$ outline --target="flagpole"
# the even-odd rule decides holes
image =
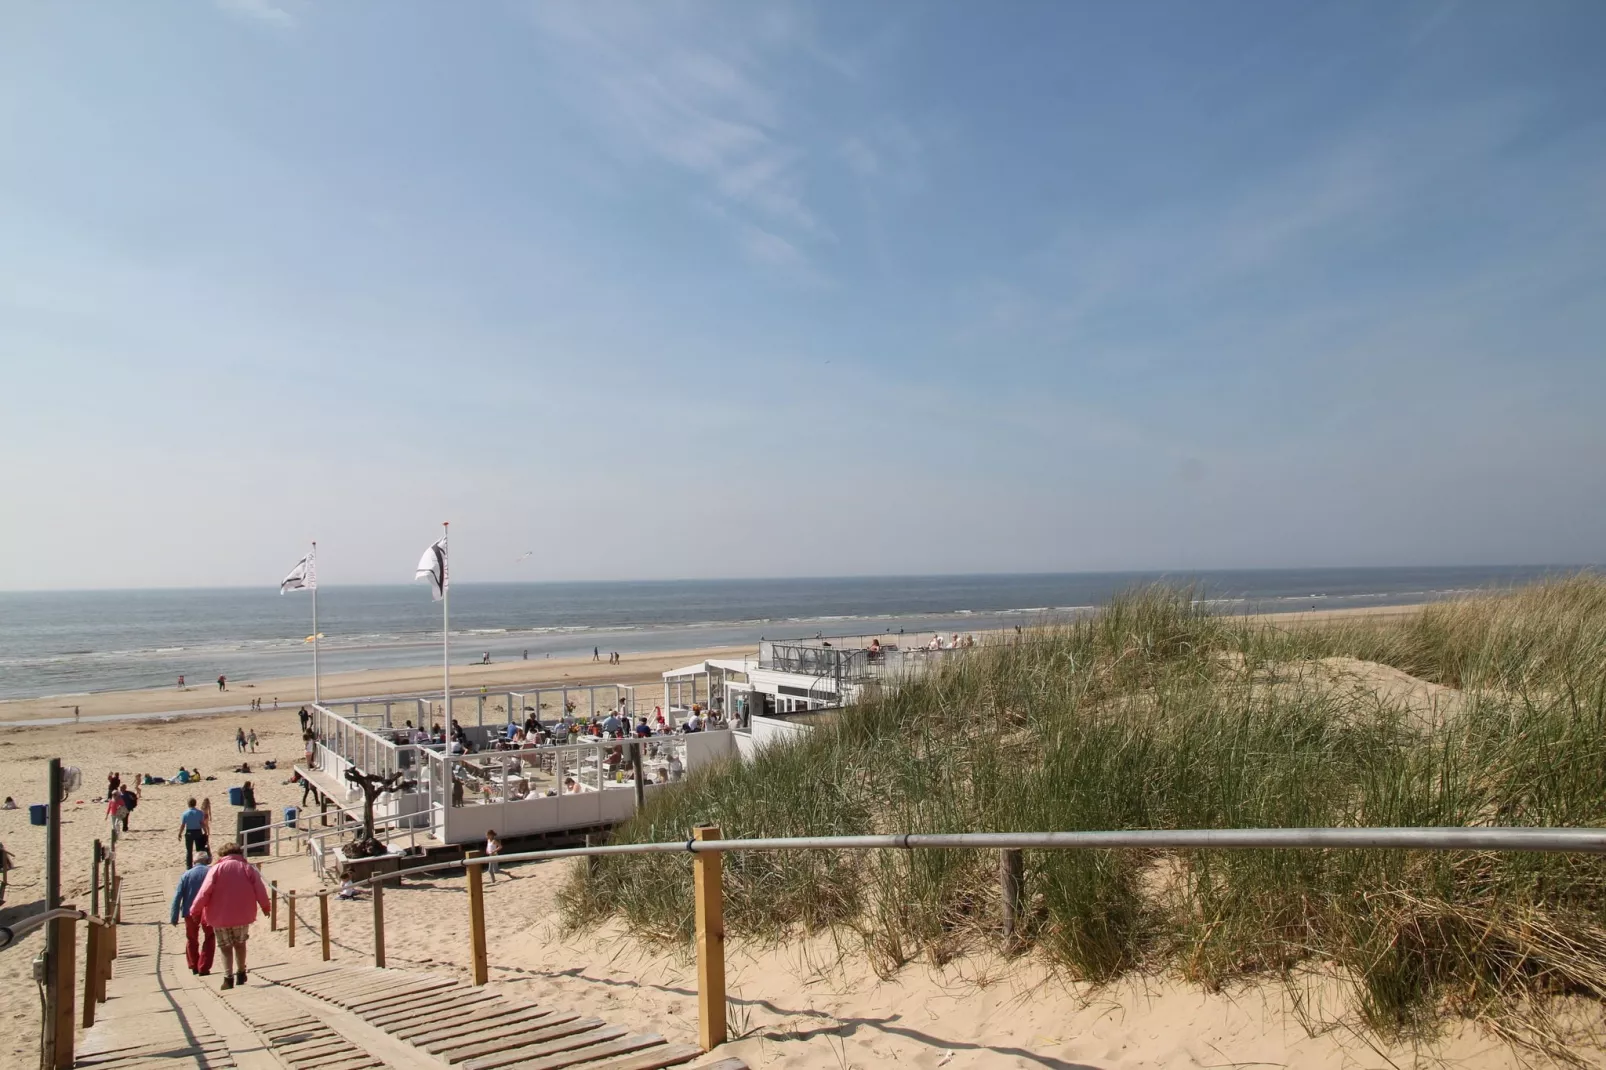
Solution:
[[[447,540],[449,533],[449,522],[443,522],[443,531],[441,563],[441,588],[443,612],[443,701],[444,709],[443,766],[446,775],[442,788],[442,843],[447,841],[449,817],[453,782],[451,753],[452,729],[450,683],[449,613],[449,546]]]
[[[312,541],[312,560],[314,575],[314,582],[312,588],[312,626],[313,648],[314,688],[314,705],[321,704],[321,698],[318,653],[319,655],[319,636],[317,606],[316,564],[315,560],[316,548],[316,541]]]
[[[451,720],[449,621],[449,548],[446,544],[449,533],[449,522],[443,522],[443,549],[448,549],[443,566],[442,587],[443,621],[443,703],[445,711],[445,728],[448,744],[450,743]]]

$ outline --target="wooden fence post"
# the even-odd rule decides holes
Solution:
[[[54,989],[54,1020],[46,1026],[53,1030],[53,1070],[71,1070],[75,1062],[74,1043],[75,1038],[74,993],[76,942],[74,918],[59,918],[48,923],[56,927],[56,952],[50,966],[50,984]]]
[[[386,967],[383,896],[383,883],[377,883],[372,886],[374,945],[374,965],[379,968]]]
[[[1001,892],[1002,925],[1006,946],[1012,946],[1017,938],[1022,921],[1023,903],[1023,852],[1018,849],[1005,849],[1000,851],[999,866],[999,876]]]
[[[90,920],[87,925],[83,988],[82,1027],[88,1028],[94,1025],[98,990],[98,977],[102,955],[101,948],[101,926]]]
[[[696,948],[698,960],[699,1038],[704,1051],[710,1051],[727,1040],[727,1016],[724,957],[725,932],[723,922],[722,883],[722,854],[718,852],[699,852],[694,855]],[[693,840],[712,841],[721,838],[719,826],[700,826],[693,830]]]
[[[467,868],[467,884],[469,896],[472,970],[473,984],[478,986],[487,984],[488,973],[483,892],[483,867],[471,864]],[[467,859],[483,857],[480,851],[468,851]]]
[[[120,912],[120,891],[121,879],[115,873],[114,861],[109,860],[108,864],[112,874],[107,885],[106,918],[111,923],[108,956],[110,960],[115,960],[118,956]],[[110,961],[104,974],[109,978],[112,972]]]
[[[106,978],[111,977],[111,962],[112,950],[117,942],[117,925],[101,925],[101,960],[95,970],[95,1003],[106,1003]]]
[[[102,930],[99,948],[99,961],[96,968],[96,983],[95,998],[97,1003],[105,1003],[107,998],[107,981],[111,971],[112,950],[116,933],[115,925],[100,926]]]
[[[295,906],[296,892],[292,890],[285,894],[288,915],[287,930],[288,942],[287,946],[293,948],[295,944],[297,919]]]
[[[331,957],[329,922],[328,894],[325,889],[318,892],[320,919],[321,953],[323,961],[329,961]]]

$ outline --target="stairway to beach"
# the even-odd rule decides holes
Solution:
[[[654,1032],[633,1030],[433,973],[287,961],[260,925],[251,942],[250,980],[243,986],[221,992],[221,955],[212,977],[191,975],[183,958],[183,929],[167,925],[172,875],[133,875],[125,882],[118,959],[96,1022],[78,1041],[76,1066],[105,1070],[366,1070],[370,1068],[496,1070],[650,1070],[695,1064],[695,1070],[745,1070],[742,1060],[707,1056],[693,1045],[672,1043]]]

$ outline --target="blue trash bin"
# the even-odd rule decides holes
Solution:
[[[29,806],[30,818],[30,823],[35,826],[43,826],[47,825],[47,820],[48,808],[46,804],[33,804]]]
[[[283,809],[283,821],[288,826],[294,826],[298,817],[298,808],[294,806],[285,806]]]
[[[244,801],[243,796],[243,788],[238,786],[233,786],[228,788],[228,796],[230,805],[237,806],[243,806]]]

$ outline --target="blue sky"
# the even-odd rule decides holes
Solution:
[[[0,447],[10,461],[0,509],[0,588],[272,583],[316,537],[328,583],[404,581],[441,519],[452,519],[457,575],[466,580],[1588,561],[1606,559],[1606,5],[1594,2],[844,4],[172,2],[156,4],[8,4],[0,17]]]

